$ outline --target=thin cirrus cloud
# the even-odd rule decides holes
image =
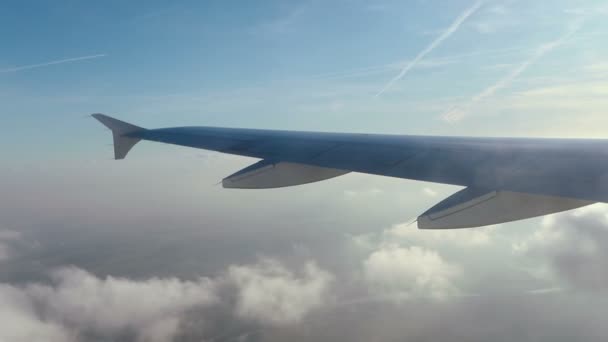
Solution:
[[[69,58],[58,60],[51,61],[42,63],[18,66],[10,68],[0,69],[0,73],[6,73],[15,72],[32,69],[50,66],[55,65],[75,62],[94,59],[105,57],[108,55],[106,54],[95,54],[97,55],[92,55],[77,57]]]
[[[391,88],[393,84],[401,79],[422,60],[431,52],[458,30],[461,25],[473,14],[480,8],[484,1],[482,0],[477,0],[474,4],[459,15],[456,19],[445,31],[423,50],[401,70],[399,74],[389,81],[374,97],[378,97]]]
[[[440,116],[442,120],[451,123],[459,121],[470,115],[471,110],[473,105],[493,95],[498,91],[508,86],[514,81],[531,66],[548,53],[562,45],[580,29],[582,25],[582,21],[577,21],[560,37],[553,41],[540,45],[529,58],[521,63],[508,74],[493,84],[472,97],[468,103],[462,106],[456,106],[451,108]]]

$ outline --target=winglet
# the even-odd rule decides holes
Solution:
[[[128,134],[145,130],[145,129],[113,118],[103,114],[97,113],[91,115],[111,130],[113,134],[115,160],[124,159],[129,151],[135,144],[141,140],[140,138],[132,137]]]

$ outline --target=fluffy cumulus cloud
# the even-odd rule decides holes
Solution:
[[[53,342],[76,341],[76,335],[71,333],[58,322],[46,319],[37,312],[35,304],[32,299],[24,289],[19,288],[4,284],[0,286],[0,320],[2,323],[2,329],[0,329],[0,341],[8,341],[23,342],[30,341],[34,342],[43,341]]]
[[[513,244],[513,250],[518,254],[523,254],[535,259],[545,261],[551,273],[575,289],[583,290],[602,291],[608,291],[608,208],[604,205],[596,205],[591,207],[579,209],[573,212],[544,218],[540,229],[527,238]]]
[[[445,261],[437,252],[417,246],[409,247],[401,247],[395,244],[384,244],[377,250],[370,254],[363,264],[365,279],[376,293],[392,296],[396,298],[429,297],[435,299],[443,299],[457,292],[453,281],[460,273],[459,268]]]
[[[199,330],[209,328],[210,332],[198,331],[198,336],[214,335],[216,327],[211,327],[220,313],[233,322],[254,322],[260,326],[279,326],[297,323],[311,311],[323,305],[333,276],[312,262],[306,263],[300,273],[293,272],[276,260],[266,259],[256,264],[231,266],[223,273],[215,278],[202,278],[190,281],[173,278],[155,278],[140,280],[112,277],[100,278],[84,270],[73,267],[52,271],[50,284],[30,283],[20,286],[0,284],[0,317],[3,327],[0,331],[0,341],[52,341],[121,340],[149,342],[168,341],[188,334],[188,330]]]
[[[171,339],[177,331],[180,317],[193,308],[211,306],[216,300],[213,285],[210,280],[204,278],[196,281],[182,281],[174,278],[162,279],[154,278],[140,281],[113,277],[99,278],[83,270],[75,268],[66,268],[53,272],[51,284],[30,284],[20,287],[4,285],[0,291],[4,329],[0,330],[0,341],[60,341],[83,340],[90,338],[114,338],[122,336],[130,336],[137,341],[165,341]],[[8,322],[15,322],[15,324],[4,324]]]
[[[305,265],[303,270],[299,276],[274,260],[264,260],[257,265],[249,266],[233,266],[229,268],[227,275],[228,280],[236,286],[237,292],[236,312],[240,317],[257,321],[261,323],[275,325],[296,323],[303,319],[310,311],[320,307],[325,303],[332,275],[326,271],[321,269],[314,263],[310,262]]]

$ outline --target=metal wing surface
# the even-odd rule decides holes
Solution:
[[[101,114],[93,115],[113,131],[117,159],[124,158],[129,149],[139,140],[147,140],[258,158],[263,160],[226,178],[223,183],[225,187],[257,189],[296,185],[318,181],[351,172],[355,172],[463,186],[467,188],[464,195],[458,193],[442,202],[440,208],[444,215],[433,215],[433,208],[421,217],[420,228],[457,228],[499,223],[566,210],[598,202],[608,202],[608,140],[446,137],[285,131],[207,127],[184,127],[153,129],[143,129]],[[490,219],[479,220],[483,213],[489,213]],[[446,215],[446,208],[456,212]],[[429,220],[435,224],[421,224]],[[527,203],[518,206],[514,203]]]

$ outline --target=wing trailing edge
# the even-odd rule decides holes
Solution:
[[[262,160],[223,179],[222,184],[224,188],[253,189],[259,189],[276,188],[292,186],[316,182],[343,175],[350,171],[286,162],[276,162],[268,160]]]
[[[490,191],[481,189],[465,188],[439,203],[418,217],[418,229],[449,229],[485,226],[525,219],[559,212],[574,209],[592,204],[595,202],[577,199],[506,191]]]

